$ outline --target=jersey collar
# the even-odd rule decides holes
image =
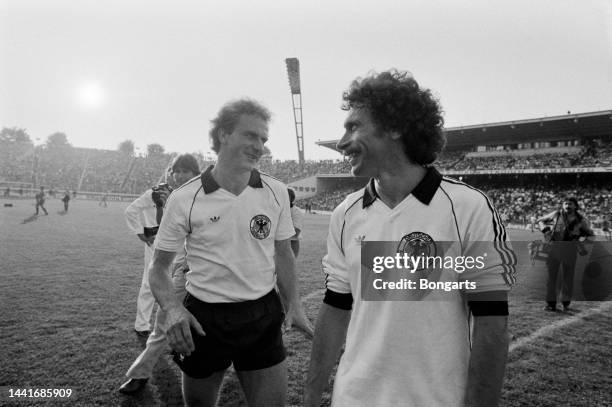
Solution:
[[[205,193],[209,194],[216,191],[220,187],[212,175],[212,170],[214,166],[210,165],[201,175],[201,182]],[[253,188],[264,188],[261,180],[260,174],[255,168],[251,172],[249,180],[248,185]]]
[[[411,193],[416,198],[425,205],[429,205],[442,180],[442,175],[433,167],[428,167],[424,177]],[[379,196],[377,192],[376,192],[374,179],[370,179],[365,188],[363,199],[363,208],[369,207]]]

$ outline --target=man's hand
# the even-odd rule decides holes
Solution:
[[[201,326],[192,314],[184,307],[176,296],[174,292],[170,275],[170,269],[176,253],[162,250],[156,248],[151,262],[149,274],[149,281],[152,292],[160,306],[166,313],[167,319],[166,318],[167,335],[170,346],[178,353],[184,355],[188,355],[192,353],[195,348],[191,332],[192,327],[199,335],[206,335]]]
[[[154,203],[158,207],[162,207],[165,205],[166,201],[172,190],[170,188],[167,184],[161,184],[152,188],[152,192],[151,197]]]
[[[295,274],[295,259],[291,247],[289,239],[279,241],[275,241],[275,263],[277,278],[277,283],[281,300],[286,311],[285,329],[289,329],[294,326],[303,332],[307,337],[312,338],[314,334],[313,326],[306,316],[302,305],[299,298],[297,287],[297,280]]]
[[[170,347],[176,352],[182,355],[189,356],[195,349],[190,327],[193,327],[198,334],[204,336],[206,335],[202,327],[193,315],[186,309],[182,306],[167,309],[167,327],[168,325],[167,335]]]
[[[159,202],[160,202],[162,207],[166,205],[165,204],[169,196],[171,191],[164,189],[160,189],[159,192]]]
[[[154,243],[155,239],[155,236],[146,237],[144,234],[137,234],[138,238],[150,247]]]
[[[286,317],[284,323],[284,331],[287,331],[294,327],[301,331],[308,339],[312,339],[314,335],[314,330],[313,326],[311,322],[306,315],[303,308],[300,304],[295,304],[287,309]]]

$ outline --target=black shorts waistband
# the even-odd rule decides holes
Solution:
[[[260,315],[274,312],[282,307],[278,294],[274,288],[267,294],[257,299],[238,302],[211,303],[202,301],[188,292],[184,302],[188,309],[191,307],[195,307],[201,310],[206,310],[211,313],[234,314]]]

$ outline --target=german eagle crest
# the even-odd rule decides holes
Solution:
[[[262,215],[257,215],[252,218],[250,222],[250,231],[253,237],[257,239],[262,240],[268,237],[270,233],[271,227],[271,222],[269,218],[265,215],[261,214]]]

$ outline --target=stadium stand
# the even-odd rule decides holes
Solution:
[[[578,197],[583,207],[582,213],[593,223],[597,223],[599,219],[609,215],[612,208],[612,189],[601,187],[581,187],[567,188],[544,186],[521,187],[521,186],[496,187],[490,184],[486,184],[477,186],[489,196],[497,208],[503,221],[507,224],[527,224],[531,216],[539,217],[556,209],[554,205],[559,202],[559,197],[572,196]],[[339,190],[326,192],[311,198],[301,200],[297,202],[298,206],[304,207],[309,203],[315,211],[332,211],[349,193],[353,192],[359,188],[347,188]]]
[[[612,210],[610,188],[612,184],[612,110],[596,112],[451,128],[445,129],[448,141],[446,149],[435,164],[446,175],[459,179],[485,191],[491,198],[506,223],[525,224],[531,215],[539,216],[553,209],[550,202],[558,202],[560,197],[567,195],[576,195],[584,206],[584,212],[596,228],[604,217],[609,217]],[[335,181],[327,177],[317,180],[317,196],[297,202],[301,206],[311,203],[314,210],[332,210],[342,199],[342,195],[360,188],[354,185],[349,189],[338,185],[349,181],[339,176]],[[334,149],[338,140],[331,140],[316,143]]]
[[[444,173],[482,189],[491,197],[505,222],[526,224],[530,216],[539,216],[554,209],[548,206],[562,195],[577,195],[584,206],[584,213],[595,223],[609,215],[612,209],[612,130],[612,110],[591,113],[446,129],[449,144],[435,165]],[[0,184],[7,186],[23,183],[36,188],[41,185],[61,190],[67,188],[81,192],[138,194],[157,183],[171,157],[168,153],[136,157],[118,151],[78,148],[69,145],[60,147],[35,146],[30,142],[1,140],[0,159]],[[260,169],[288,184],[309,177],[316,177],[316,195],[298,200],[297,204],[302,207],[310,206],[315,211],[329,211],[339,204],[347,194],[364,186],[364,181],[350,177],[350,165],[344,159],[328,160],[307,160],[302,167],[296,160],[275,160],[268,154],[260,163]],[[203,169],[212,162],[197,154]],[[336,140],[317,143],[335,149]]]
[[[290,183],[294,181],[316,175],[325,174],[346,174],[350,172],[350,166],[345,160],[306,160],[303,168],[300,168],[299,163],[293,160],[282,161],[280,160],[270,160],[268,161],[262,161],[259,166],[261,170],[279,179],[285,183]]]

